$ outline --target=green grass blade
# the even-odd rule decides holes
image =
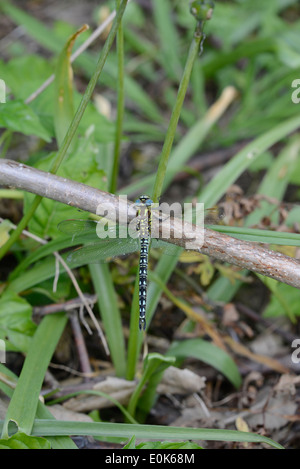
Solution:
[[[58,59],[55,71],[54,90],[55,88],[54,97],[54,123],[56,138],[59,147],[61,146],[64,137],[72,120],[74,114],[73,91],[73,73],[71,63],[71,54],[72,48],[77,37],[87,27],[83,27],[70,37],[63,48],[58,58]]]
[[[293,172],[297,163],[297,159],[299,144],[299,138],[297,134],[278,156],[267,172],[258,190],[259,194],[279,200],[283,197],[289,182],[290,176]],[[285,233],[263,230],[253,230],[242,229],[229,227],[213,227],[217,231],[221,228],[221,231],[231,236],[251,241],[272,243],[278,245],[282,245],[291,246],[289,245],[299,246],[300,242],[299,235],[292,233]],[[241,279],[232,284],[226,277],[219,277],[209,288],[207,292],[209,298],[215,301],[221,301],[230,302],[242,283]],[[245,220],[245,225],[248,226],[258,223],[264,216],[270,216],[274,219],[274,204],[270,204],[266,201],[262,200],[259,207],[254,210]],[[246,277],[248,272],[244,271],[240,273]],[[269,279],[265,276],[267,283]],[[245,236],[242,234],[245,230]]]
[[[221,100],[222,106],[219,105],[213,113],[211,109],[193,125],[181,139],[173,148],[169,160],[167,170],[163,184],[163,190],[165,191],[179,171],[187,164],[189,160],[200,147],[212,128],[223,114],[234,97],[234,89],[228,89],[224,92],[228,93],[228,99]],[[150,193],[155,180],[155,173],[142,178],[130,184],[120,191],[120,193],[133,194],[144,192],[146,193]]]
[[[103,397],[112,403],[120,410],[129,423],[139,423],[134,420],[134,419],[120,402],[109,394],[106,393],[98,390],[86,389],[88,390],[83,390],[67,394],[48,403],[49,406],[62,402],[76,396],[79,396],[83,394],[86,395],[91,395]]]
[[[109,269],[108,264],[90,264],[89,267],[95,291],[98,297],[98,303],[102,318],[111,356],[116,372],[116,376],[125,376],[126,370],[126,359],[124,338],[120,312],[117,302],[116,294]]]
[[[194,62],[199,52],[200,44],[202,39],[202,35],[197,35],[196,32],[192,41],[182,77],[180,83],[176,99],[170,120],[158,166],[153,191],[153,199],[156,203],[161,195],[166,175],[167,167],[176,131],[177,126],[190,78]]]
[[[227,377],[236,388],[239,388],[241,384],[241,376],[235,363],[228,354],[218,347],[211,343],[197,338],[173,343],[167,353],[170,356],[174,356],[179,359],[193,357],[198,359],[208,364],[217,369]]]
[[[248,167],[254,161],[265,151],[273,145],[297,129],[300,125],[300,116],[297,116],[282,123],[257,138],[245,147],[229,161],[200,194],[199,199],[202,202],[211,206],[218,202],[225,192]]]
[[[15,278],[9,283],[8,289],[15,291],[17,294],[27,289],[31,288],[35,285],[40,283],[50,278],[53,278],[55,274],[55,268],[56,270],[54,255],[53,258],[47,258],[39,263],[38,263],[33,267]],[[63,267],[60,266],[60,272],[64,271]],[[66,261],[66,255],[62,256]]]
[[[21,373],[8,408],[2,434],[3,439],[8,437],[8,426],[10,422],[14,422],[17,426],[19,431],[23,432],[29,435],[31,433],[32,427],[36,414],[39,396],[44,377],[58,341],[64,329],[67,319],[66,315],[56,314],[55,315],[47,316],[42,320],[34,336],[23,366]]]
[[[246,227],[234,227],[228,226],[210,225],[209,228],[215,231],[221,232],[229,235],[236,238],[249,241],[262,243],[282,245],[289,246],[300,246],[300,235],[295,233],[284,232],[280,232],[268,230],[248,228]]]
[[[248,59],[259,56],[261,54],[276,53],[277,49],[276,41],[269,37],[264,37],[262,38],[258,38],[242,44],[234,48],[234,50],[228,52],[224,51],[220,54],[213,54],[206,61],[203,65],[202,69],[204,74],[206,78],[212,77],[215,73],[219,72],[222,68],[232,64],[237,63],[241,59],[247,57]]]
[[[153,395],[165,369],[174,364],[176,358],[170,357],[165,357],[160,354],[156,353],[148,354],[144,362],[144,367],[142,375],[140,380],[137,386],[130,399],[128,406],[128,412],[133,416],[135,415],[136,407],[144,386],[148,383],[148,386],[146,392],[146,397],[144,393],[142,398],[143,402],[142,406],[145,413],[148,413],[151,408],[153,404]]]
[[[262,181],[258,189],[257,193],[275,199],[279,201],[283,198],[292,175],[296,169],[300,147],[300,140],[299,135],[296,135],[284,148],[277,157],[269,168]],[[268,216],[276,223],[278,223],[278,211],[274,209],[274,205],[264,200],[260,200],[260,207],[258,207],[246,218],[245,223],[248,226],[257,224],[263,217]]]
[[[156,439],[197,440],[224,441],[254,442],[259,443],[265,443],[277,449],[283,449],[282,446],[271,439],[254,433],[231,430],[191,428],[151,425],[142,425],[101,422],[80,422],[68,421],[36,420],[33,427],[32,435],[39,436],[60,435],[91,435],[97,437],[116,436],[126,438],[130,438],[135,434],[139,439],[158,440]],[[0,429],[2,423],[0,420]]]
[[[1,1],[0,6],[1,10],[12,19],[16,23],[23,26],[27,34],[36,39],[39,40],[40,44],[49,49],[56,52],[56,53],[60,51],[62,46],[62,41],[56,37],[52,34],[50,29],[47,29],[45,25],[37,20],[31,15],[27,13],[20,8],[18,8],[7,1]]]
[[[165,70],[168,74],[170,78],[177,81],[182,73],[182,66],[180,62],[178,52],[180,45],[178,34],[172,20],[172,10],[170,0],[152,0],[153,8],[154,18],[160,40],[160,45],[159,49],[163,57],[162,61],[163,61]]]
[[[77,449],[77,447],[71,438],[67,436],[49,436],[47,439],[49,440],[52,449]],[[48,419],[55,420],[55,419],[46,406],[39,400],[37,408],[36,417],[39,419]],[[0,363],[0,373],[8,377],[13,382],[17,383],[17,376],[10,370]],[[0,388],[7,396],[12,397],[13,393],[13,389],[6,384],[0,379]]]

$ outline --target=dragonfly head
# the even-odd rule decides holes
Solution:
[[[150,206],[154,203],[153,202],[150,198],[150,197],[146,195],[142,195],[135,201],[135,205],[143,205]]]

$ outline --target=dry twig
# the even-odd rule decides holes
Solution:
[[[110,219],[110,213],[117,215],[117,219],[129,220],[135,217],[134,204],[120,199],[116,196],[89,186],[36,169],[4,158],[0,163],[0,185],[27,191],[93,213],[99,213],[99,207],[105,204],[106,218]],[[279,252],[273,251],[254,243],[239,240],[224,234],[207,229],[204,229],[204,243],[195,244],[193,249],[209,256],[267,276],[300,289],[300,261],[285,255]],[[166,241],[185,248],[187,244],[195,234],[195,225],[184,223],[184,236],[180,238],[178,234],[182,232],[182,220],[174,218],[166,220],[171,226],[172,237]],[[165,222],[161,221],[162,228]],[[154,224],[160,222],[153,220]]]

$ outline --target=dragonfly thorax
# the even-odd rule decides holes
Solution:
[[[151,237],[151,219],[152,221],[151,212],[151,207],[153,202],[147,195],[142,195],[136,202],[136,218],[137,222],[136,229],[138,233],[139,238],[144,239]],[[142,248],[143,251],[143,245]]]

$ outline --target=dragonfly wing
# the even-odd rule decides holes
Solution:
[[[107,225],[107,223],[99,221],[86,219],[72,219],[68,220],[64,220],[58,224],[58,229],[62,232],[71,236],[74,245],[74,241],[80,244],[92,243],[96,243],[100,241],[111,239],[122,238],[122,239],[127,237],[127,225],[119,225],[113,224]]]
[[[109,261],[112,257],[120,257],[129,254],[138,250],[139,248],[138,239],[128,238],[130,239],[110,239],[100,240],[96,243],[86,245],[70,253],[67,259],[68,263],[73,267],[77,267],[81,265],[92,263],[105,262]]]
[[[71,236],[71,245],[78,244],[83,244],[88,242],[91,243],[97,242],[97,234],[96,232],[97,222],[93,220],[81,219],[76,219],[72,220],[64,220],[58,224],[58,228],[61,232]]]
[[[68,220],[64,220],[58,224],[58,229],[63,233],[72,235],[88,231],[96,231],[96,227],[97,223],[95,220],[82,219],[78,219],[70,220],[72,219]]]

